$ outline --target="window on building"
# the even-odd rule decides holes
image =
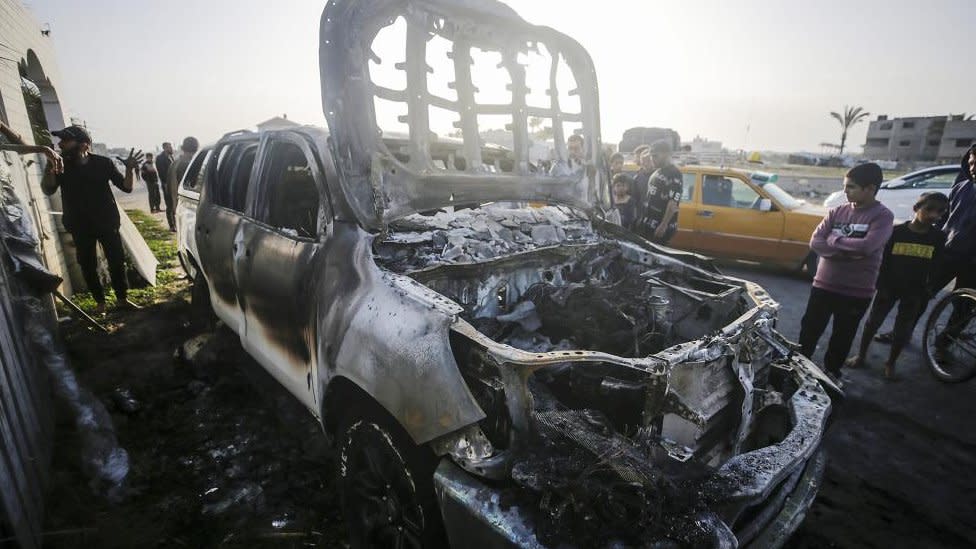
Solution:
[[[903,129],[911,129],[915,128],[915,122],[913,121],[904,121],[902,124]]]
[[[955,147],[958,148],[963,148],[968,147],[973,143],[973,139],[956,139],[955,142]]]
[[[902,147],[908,147],[911,145],[911,141],[909,140],[903,140],[899,141],[899,146]]]
[[[936,139],[932,139],[928,140],[928,146],[933,147],[938,147],[940,144],[940,140]]]
[[[890,130],[891,130],[893,126],[893,122],[884,122],[880,124],[879,129],[883,131]]]
[[[270,225],[300,237],[311,238],[317,234],[319,203],[319,192],[309,162],[302,148],[292,142],[278,142],[273,145],[270,157],[270,163],[263,180],[267,186],[267,212],[265,221]]]
[[[752,209],[758,206],[760,195],[747,184],[741,180],[727,177],[711,175],[704,175],[702,191],[702,202],[706,205],[747,209]]]
[[[887,148],[890,142],[889,138],[868,138],[866,144],[869,147],[876,147]]]

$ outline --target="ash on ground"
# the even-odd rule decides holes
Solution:
[[[81,467],[77,435],[68,410],[60,410],[56,448],[47,508],[45,546],[59,548],[170,547],[343,547],[346,537],[337,493],[333,490],[334,460],[319,426],[308,413],[296,408],[279,395],[259,392],[252,376],[265,375],[244,354],[232,333],[220,333],[214,338],[199,338],[195,366],[173,354],[196,335],[190,331],[190,306],[182,300],[119,316],[125,323],[113,334],[99,334],[75,323],[65,328],[66,345],[79,379],[105,403],[113,419],[120,443],[130,455],[131,469],[123,487],[121,500],[114,503],[91,489]]]

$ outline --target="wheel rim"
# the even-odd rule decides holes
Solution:
[[[364,546],[402,549],[423,547],[424,517],[422,507],[418,500],[415,486],[403,459],[392,445],[389,436],[378,427],[361,423],[352,428],[343,455],[345,470],[343,476],[344,497],[346,502],[347,517],[353,538],[361,540]]]
[[[939,302],[932,312],[926,327],[925,340],[925,352],[930,366],[937,377],[949,381],[962,381],[976,374],[976,296],[968,293],[953,293]]]

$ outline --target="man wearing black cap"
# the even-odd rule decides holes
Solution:
[[[167,202],[167,218],[171,231],[175,232],[176,228],[175,221],[175,213],[178,196],[179,185],[194,155],[199,150],[199,141],[194,137],[190,136],[185,138],[182,143],[181,148],[182,153],[178,159],[169,167],[167,175],[166,191],[169,196],[169,202]]]
[[[648,180],[641,210],[643,218],[637,224],[638,232],[651,241],[665,245],[673,236],[677,230],[678,220],[678,210],[683,191],[683,181],[681,173],[673,164],[671,159],[672,147],[666,140],[653,143],[650,149],[651,159],[655,170]]]
[[[167,217],[171,230],[175,230],[175,208],[168,190],[168,172],[174,161],[173,145],[169,142],[164,142],[162,145],[163,152],[158,155],[155,160],[155,165],[157,174],[162,190],[162,197],[166,205]],[[170,221],[170,210],[174,211],[173,221]]]
[[[61,188],[64,227],[72,234],[76,249],[77,259],[88,288],[96,302],[99,314],[105,310],[105,295],[97,272],[96,243],[100,243],[107,259],[113,287],[119,308],[135,308],[127,299],[127,288],[122,241],[119,233],[120,221],[118,210],[109,183],[127,193],[132,191],[141,152],[130,151],[128,158],[122,160],[126,168],[124,177],[109,158],[89,153],[91,138],[86,130],[79,126],[70,126],[51,134],[61,139],[58,145],[64,160],[63,173],[47,172],[42,182],[43,191],[49,195]]]

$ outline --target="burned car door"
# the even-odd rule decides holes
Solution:
[[[226,139],[217,145],[208,162],[203,194],[196,221],[196,240],[202,268],[209,284],[213,310],[231,329],[240,334],[243,326],[243,314],[239,304],[236,268],[237,257],[242,251],[238,230],[241,218],[245,211],[257,146],[257,139],[252,133],[238,137]]]
[[[315,299],[316,262],[320,249],[320,225],[328,208],[322,172],[310,145],[304,137],[290,132],[274,132],[263,136],[252,213],[241,225],[243,252],[238,267],[240,297],[245,319],[244,348],[310,409],[315,409],[314,383]]]

